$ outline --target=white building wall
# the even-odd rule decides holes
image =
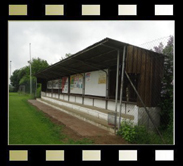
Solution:
[[[122,113],[125,114],[134,116],[134,120],[131,121],[134,122],[134,125],[143,125],[147,126],[150,130],[154,130],[155,129],[144,108],[145,107],[139,107],[134,104],[124,103],[122,105]],[[54,95],[51,98],[52,94],[50,93],[46,93],[46,97],[42,96],[40,97],[43,99],[62,105],[76,109],[101,119],[108,120],[108,113],[104,113],[97,111],[97,108],[96,109],[92,109],[68,103],[62,101],[56,100],[53,98],[58,98],[58,95]],[[160,108],[158,107],[147,107],[148,110],[150,115],[154,121],[156,126],[158,127],[160,123]],[[94,103],[94,106],[105,109],[106,103],[106,101],[105,100],[95,99],[94,100],[90,98],[85,97],[84,100],[84,105],[91,105],[91,107]],[[81,104],[82,104],[82,97],[78,96],[70,96],[70,100],[71,102],[75,102]],[[115,111],[115,101],[108,101],[107,108],[108,106],[108,110]],[[68,101],[68,95],[64,94],[60,94],[60,99],[67,101]],[[117,118],[117,122],[119,123],[119,118]],[[118,113],[119,111],[119,103],[118,105]],[[123,117],[122,120],[125,120]],[[129,120],[128,118],[127,121]]]
[[[93,106],[93,99],[89,98],[84,98],[84,105],[88,105]]]
[[[63,94],[60,94],[59,99],[63,100],[64,96]]]
[[[94,99],[94,106],[105,109],[105,101],[97,99]]]
[[[63,100],[68,101],[68,95],[63,94],[65,95],[63,95]]]
[[[75,96],[69,96],[69,101],[71,102],[75,102],[76,99]]]
[[[134,115],[134,110],[135,104],[133,104],[127,103],[129,104],[125,103],[122,103],[122,106],[121,113],[130,115]],[[108,101],[107,105],[107,109],[113,111],[115,111],[115,101]],[[118,102],[117,107],[117,112],[121,111],[120,110],[120,105]]]
[[[82,97],[76,96],[76,103],[82,104]]]

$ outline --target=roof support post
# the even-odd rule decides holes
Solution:
[[[70,74],[68,77],[68,96],[70,96]]]
[[[51,92],[51,96],[53,99],[53,80],[52,82],[52,87]]]
[[[85,90],[85,73],[83,73],[83,80],[82,93],[82,104],[84,104],[84,100]]]
[[[48,80],[46,80],[46,87],[45,98],[47,96],[47,92],[48,90],[47,86]],[[41,83],[41,90],[42,92],[42,87],[43,85]]]
[[[120,52],[118,49],[117,54],[117,62],[116,75],[116,86],[115,99],[115,127],[114,128],[116,134],[116,130],[117,118],[117,111],[118,97],[118,84],[119,70],[119,52]]]
[[[107,101],[108,97],[109,89],[108,91],[109,87],[109,71],[108,73],[109,69],[108,68],[108,71],[106,73],[106,99],[105,103],[106,101],[105,108],[106,110],[107,108],[108,99]]]
[[[121,79],[120,94],[120,103],[119,118],[118,129],[118,131],[121,125],[120,121],[121,123],[121,117],[122,103],[123,90],[124,78],[124,73],[125,61],[126,51],[125,53],[126,49],[126,46],[124,46],[123,51],[122,67],[121,71],[122,69],[121,74]]]

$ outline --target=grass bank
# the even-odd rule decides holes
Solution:
[[[27,101],[31,97],[28,95],[24,95],[16,93],[9,93],[9,144],[62,144],[91,144],[92,142],[91,140],[85,139],[78,141],[73,140],[69,138],[63,133],[62,134],[62,130],[64,126],[55,124],[48,119],[43,112],[39,111]],[[70,141],[65,142],[65,138]]]

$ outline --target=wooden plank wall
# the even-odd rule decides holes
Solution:
[[[138,74],[138,85],[137,90],[139,93],[142,99],[147,107],[156,107],[159,101],[161,88],[161,81],[163,74],[163,66],[164,60],[163,55],[158,54],[138,47],[132,46],[128,46],[127,48],[126,63],[126,72],[130,74]],[[142,106],[138,98],[137,100],[137,104],[138,106]]]

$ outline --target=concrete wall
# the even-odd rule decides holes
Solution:
[[[94,106],[105,109],[106,101],[98,99],[94,99]]]
[[[53,94],[53,97],[51,93],[43,93],[42,91],[41,95],[42,94],[41,98],[51,101],[53,101],[57,103],[62,105],[63,103],[73,108],[78,107],[75,109],[79,109],[79,110],[102,119],[108,120],[108,116],[109,115],[100,113],[91,109],[87,109],[86,107],[82,107],[75,105],[70,106],[69,103],[65,103],[63,102],[64,100],[81,104],[84,102],[84,106],[85,105],[94,106],[99,108],[106,109],[106,101],[101,99],[92,98],[84,97],[84,101],[83,102],[83,98],[80,96],[76,96],[72,95],[68,96],[67,94],[63,94],[57,95],[59,94]],[[121,113],[122,113],[129,116],[130,115],[134,117],[134,120],[131,121],[135,124],[133,125],[146,125],[149,130],[153,130],[155,129],[144,108],[145,107],[138,107],[137,105],[130,103],[122,103],[122,108]],[[160,108],[158,107],[147,107],[148,110],[150,115],[154,121],[155,125],[158,127],[160,123]],[[113,111],[114,113],[115,109],[115,101],[107,101],[107,110]],[[117,111],[118,113],[120,109],[120,105],[118,103],[117,107]],[[119,119],[117,117],[117,123],[119,123]],[[58,100],[54,100],[54,98],[57,99],[61,99],[60,101]],[[121,118],[121,120],[125,120],[125,118]]]
[[[76,100],[75,96],[69,96],[69,101],[71,102],[75,102]]]
[[[88,98],[84,98],[84,105],[87,105],[94,106],[94,99]]]
[[[107,101],[107,109],[106,106],[106,101],[103,99],[90,98],[85,96],[84,99],[84,105],[94,106],[99,108],[106,109],[111,111],[115,111],[115,101]],[[56,98],[59,99],[71,102],[75,102],[81,104],[83,103],[83,98],[80,96],[76,96],[72,95],[68,96],[67,94],[59,94],[61,95],[55,94],[53,92],[53,97],[52,94],[47,92],[45,96],[48,97]],[[133,115],[134,117],[135,113],[134,115],[135,104],[132,104],[122,103],[122,106],[121,113],[129,115]],[[120,106],[118,102],[117,108],[117,112],[121,111],[120,110]]]
[[[82,97],[80,97],[76,96],[76,103],[82,104]]]
[[[134,115],[134,108],[135,104],[126,103],[122,103],[122,106],[121,113],[132,115]],[[108,110],[110,110],[114,111],[115,109],[115,102],[113,101],[108,101],[107,106]],[[120,110],[120,105],[118,102],[117,107],[117,112],[121,111]]]

